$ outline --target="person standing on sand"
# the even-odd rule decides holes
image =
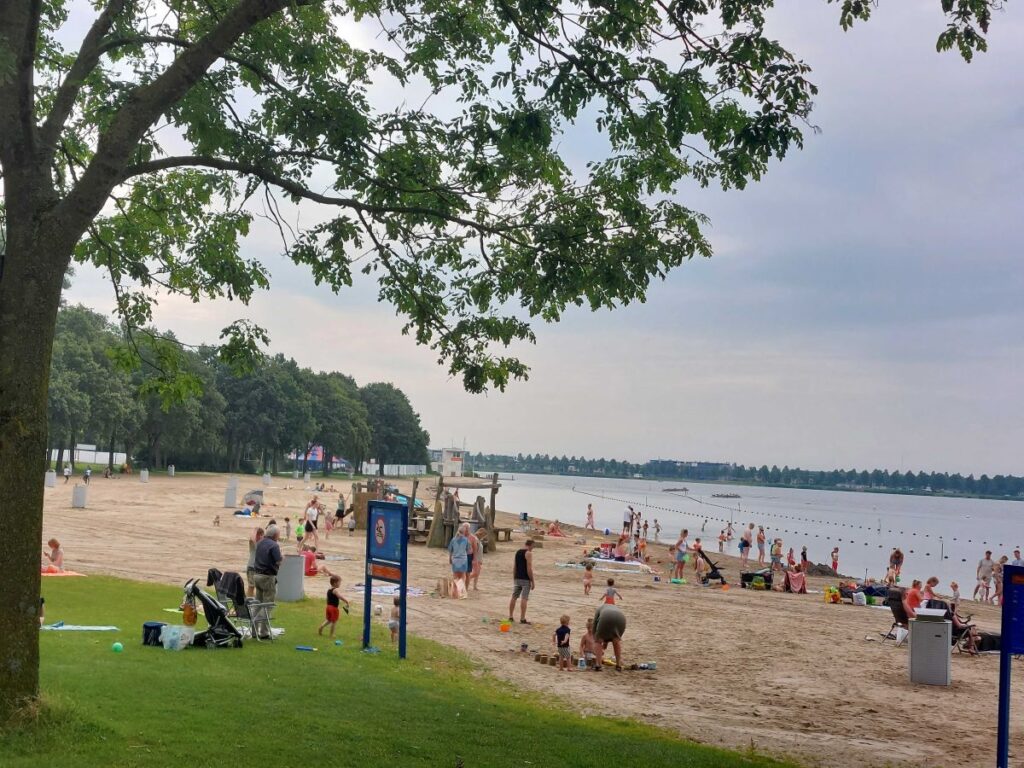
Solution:
[[[453,597],[465,597],[468,586],[468,579],[467,575],[470,569],[469,561],[470,543],[467,535],[469,530],[469,523],[463,523],[458,529],[456,534],[449,543],[449,558],[453,579],[456,583]],[[461,590],[457,587],[460,582],[462,586]]]
[[[748,528],[743,531],[740,542],[740,549],[741,567],[747,567],[750,551],[752,546],[754,523],[750,523]]]
[[[623,513],[623,524],[622,533],[627,535],[631,533],[634,517],[634,512],[632,506],[627,506]]]
[[[839,547],[837,546],[831,551],[832,569],[834,572],[838,573],[839,551]]]
[[[654,531],[654,540],[657,544],[660,540],[660,533],[662,529],[660,524],[657,519],[654,519],[653,525]]]
[[[982,602],[989,602],[990,583],[992,578],[995,564],[991,557],[991,551],[986,551],[984,558],[979,561],[976,572],[977,582],[973,595],[973,599],[977,600],[980,591]]]
[[[65,484],[67,484],[71,478],[72,472],[71,468],[69,464],[65,464],[63,469],[63,473]]]
[[[517,599],[521,598],[520,607],[520,624],[531,624],[526,618],[527,605],[530,593],[535,587],[532,563],[532,556],[534,541],[528,538],[524,543],[524,547],[515,553],[513,574],[514,582],[514,588],[509,607],[509,621],[514,621],[514,614]]]
[[[724,553],[724,546],[727,540],[726,532],[723,528],[720,532],[718,539],[718,549],[719,553]]]
[[[1019,566],[1024,566],[1024,560],[1021,556],[1021,550],[1016,548],[1013,552],[1014,558],[1010,565]]]
[[[904,555],[899,547],[895,548],[890,556],[890,565],[893,569],[896,577],[896,581],[898,582],[903,564],[904,564]]]
[[[766,538],[763,526],[758,526],[756,540],[758,551],[758,562],[762,567],[765,563],[765,548]]]
[[[1004,555],[995,563],[993,570],[994,595],[992,600],[993,604],[1002,604],[1004,576],[1004,567],[1008,561],[1008,557]]]
[[[482,564],[484,548],[482,543],[478,537],[473,532],[469,531],[468,524],[464,524],[467,526],[467,537],[470,543],[470,550],[469,557],[470,569],[467,576],[467,587],[470,583],[475,592],[478,588],[478,579],[482,568]]]
[[[586,516],[585,529],[596,530],[595,526],[594,515],[594,510],[592,504],[588,503],[587,508]]]
[[[801,568],[801,572],[807,573],[809,569],[809,561],[807,551],[807,546],[803,545],[801,552],[801,560],[800,564]]]
[[[312,534],[314,546],[318,546],[319,544],[317,531],[320,509],[318,498],[314,496],[305,509],[305,538],[308,542],[308,537]]]

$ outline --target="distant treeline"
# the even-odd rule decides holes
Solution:
[[[312,448],[323,445],[325,455],[343,457],[357,466],[363,459],[377,459],[379,463],[428,464],[428,436],[404,393],[389,383],[373,383],[360,388],[352,378],[337,372],[315,372],[279,355],[272,358],[256,356],[254,364],[241,374],[211,347],[182,350],[172,336],[150,329],[127,338],[120,328],[89,308],[78,306],[61,309],[53,350],[49,397],[49,445],[58,452],[57,465],[75,460],[71,448],[78,444],[96,444],[98,452],[125,452],[136,465],[159,469],[172,462],[177,469],[244,472],[273,471],[292,467],[285,457],[296,451],[304,471]],[[323,471],[330,472],[330,462],[324,462]]]
[[[654,479],[683,480],[856,490],[875,490],[888,492],[926,494],[956,494],[1001,497],[1024,497],[1024,477],[1010,475],[980,476],[930,472],[906,472],[882,470],[848,470],[814,471],[795,468],[763,465],[759,468],[729,463],[654,460],[641,464],[613,459],[519,454],[515,456],[477,453],[472,458],[472,468],[477,471],[486,471],[618,477],[627,478],[638,476]]]

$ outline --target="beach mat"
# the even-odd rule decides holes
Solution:
[[[109,631],[117,632],[121,630],[115,626],[105,626],[99,625],[95,626],[85,625],[70,625],[60,622],[50,625],[44,625],[40,627],[41,631]]]
[[[65,571],[55,572],[41,572],[41,576],[46,577],[83,577],[86,575],[81,573],[66,570]]]

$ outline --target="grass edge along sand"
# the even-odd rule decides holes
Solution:
[[[118,625],[120,632],[42,632],[42,701],[34,721],[10,724],[0,731],[0,764],[7,768],[61,764],[79,766],[176,766],[251,759],[290,767],[326,759],[332,765],[455,766],[460,758],[465,766],[686,766],[694,768],[795,768],[792,764],[753,754],[732,752],[684,741],[665,731],[635,721],[582,716],[553,706],[550,699],[518,690],[487,675],[463,655],[434,642],[410,636],[408,660],[398,660],[381,623],[375,622],[373,640],[382,651],[375,655],[360,652],[361,617],[343,615],[338,625],[340,646],[315,633],[323,611],[322,601],[311,599],[280,606],[275,622],[288,630],[275,644],[247,642],[243,649],[191,649],[177,653],[141,646],[141,625],[145,620],[180,621],[162,609],[176,607],[182,594],[176,587],[102,577],[44,580],[48,622]],[[297,652],[295,645],[317,646],[318,652]],[[124,647],[122,654],[111,651],[118,640]]]

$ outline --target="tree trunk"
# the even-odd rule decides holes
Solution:
[[[116,425],[111,429],[109,444],[108,461],[108,469],[113,473],[114,465],[114,451],[115,453],[116,435],[117,430]]]
[[[330,468],[331,460],[330,458],[331,454],[331,449],[325,445],[322,448],[322,462],[321,473],[325,478],[331,474],[331,466]]]
[[[278,472],[278,463],[280,451],[278,447],[274,447],[272,454],[272,473],[276,476]]]
[[[44,455],[47,442],[47,394],[53,341],[63,274],[71,254],[62,255],[53,244],[36,245],[45,241],[31,205],[10,195],[7,201],[6,254],[0,262],[0,539],[4,541],[3,576],[0,580],[0,722],[5,722],[17,709],[30,703],[38,695],[39,659],[40,546],[42,527]],[[7,178],[9,194],[14,180]]]
[[[75,430],[73,429],[70,434],[70,445],[69,449],[70,453],[70,463],[73,475],[76,472],[76,453],[77,435]]]
[[[63,443],[61,443],[58,448],[55,468],[58,473],[59,474],[62,469],[63,465],[64,449]]]

